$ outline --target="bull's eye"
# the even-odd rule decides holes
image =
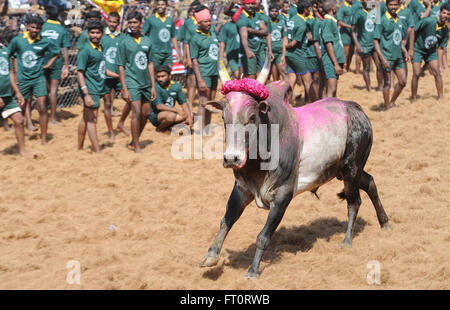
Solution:
[[[254,123],[256,118],[255,115],[252,115],[249,119],[249,121]]]

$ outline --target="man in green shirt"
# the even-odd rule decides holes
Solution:
[[[91,21],[97,21],[101,22],[102,18],[101,14],[99,11],[93,10],[86,13],[86,25]],[[76,48],[79,49],[89,42],[89,37],[87,33],[87,29],[84,29],[80,36],[79,36],[78,40],[76,44]]]
[[[155,67],[162,65],[172,66],[172,47],[175,48],[177,55],[177,62],[181,62],[181,55],[175,35],[175,25],[173,19],[167,15],[167,0],[156,0],[156,11],[154,15],[152,15],[146,20],[142,29],[142,33],[150,38],[152,45],[153,52],[152,55],[152,61]]]
[[[368,91],[371,91],[370,74],[370,63],[372,59],[376,67],[376,73],[378,84],[378,90],[382,90],[382,86],[383,74],[381,68],[379,59],[376,53],[374,53],[373,40],[373,34],[375,30],[377,15],[377,9],[372,9],[368,7],[369,0],[362,0],[362,7],[354,10],[352,22],[352,36],[355,44],[356,52],[361,56],[363,64],[363,77]]]
[[[96,126],[98,114],[98,109],[100,106],[100,99],[105,95],[106,63],[101,44],[101,38],[103,34],[103,27],[101,23],[96,21],[92,21],[88,23],[87,29],[89,40],[80,50],[77,57],[77,76],[79,87],[79,91],[84,102],[83,115],[78,128],[78,150],[83,149],[86,132],[88,133],[94,152],[100,153],[100,148],[97,136]]]
[[[414,19],[414,23],[416,23],[420,21],[420,19],[427,17],[430,15],[432,8],[432,0],[411,0],[408,6],[411,10]]]
[[[322,56],[322,60],[324,69],[325,77],[327,81],[327,97],[336,97],[337,95],[338,77],[346,72],[344,67],[345,59],[344,48],[338,28],[338,22],[334,16],[337,11],[336,0],[325,0],[323,3],[323,9],[325,13],[321,35],[322,41],[324,45],[324,52]]]
[[[51,67],[56,60],[61,50],[50,41],[40,36],[41,28],[42,30],[43,21],[41,17],[37,15],[33,15],[27,19],[27,30],[23,35],[19,35],[13,38],[8,48],[9,57],[16,57],[18,65],[17,71],[18,75],[19,89],[25,100],[25,115],[28,129],[35,130],[31,120],[31,105],[33,94],[37,99],[37,109],[39,113],[39,120],[41,132],[41,141],[43,145],[47,144],[48,110],[46,98],[48,94],[45,76],[44,74],[45,70]],[[46,53],[50,53],[52,56],[48,62],[44,62]]]
[[[188,12],[188,16],[183,25],[180,31],[182,34],[183,49],[184,53],[183,54],[184,60],[183,62],[187,70],[186,86],[187,90],[187,98],[190,109],[192,110],[193,106],[193,102],[195,98],[196,88],[196,84],[195,75],[192,66],[192,61],[190,56],[190,52],[189,43],[191,38],[195,33],[198,27],[196,26],[198,25],[193,14],[194,14],[195,7],[200,4],[195,1],[191,3]]]
[[[377,24],[373,35],[374,41],[374,48],[380,59],[381,65],[383,69],[383,78],[384,82],[383,89],[384,105],[381,109],[388,109],[395,106],[395,102],[406,84],[406,76],[405,65],[409,60],[410,57],[405,47],[405,42],[403,39],[403,31],[404,25],[400,20],[397,11],[400,6],[399,0],[386,0],[387,10],[381,18],[380,24]],[[397,77],[398,82],[394,87],[394,91],[390,99],[390,90],[392,78],[391,71],[393,71]]]
[[[228,65],[231,69],[233,75],[235,79],[239,79],[242,73],[241,55],[241,51],[240,38],[236,24],[232,21],[229,21],[221,27],[219,37],[219,45],[220,49],[219,53],[221,61],[225,61],[225,57],[226,58]]]
[[[255,12],[255,0],[243,0],[243,9],[236,24],[239,30],[242,46],[245,54],[242,59],[244,75],[249,78],[255,79],[258,72],[260,72],[264,63],[265,57],[265,51],[262,50],[262,40],[269,36],[269,41],[270,39],[269,33],[266,26],[259,13]],[[270,44],[268,47],[270,56],[272,53]]]
[[[417,98],[418,81],[421,73],[421,64],[424,60],[428,65],[431,73],[434,77],[439,100],[443,100],[443,82],[441,73],[439,67],[437,49],[440,47],[447,48],[449,32],[446,24],[450,14],[450,3],[445,3],[440,9],[438,17],[432,16],[422,19],[415,27],[413,35],[414,41],[414,59],[412,60],[413,66],[413,74],[411,86],[412,92],[412,101],[415,102]]]
[[[198,29],[190,42],[190,56],[192,60],[194,70],[198,85],[199,97],[199,101],[198,114],[201,118],[201,129],[203,129],[210,124],[211,118],[211,112],[203,107],[203,103],[215,99],[216,91],[218,84],[218,66],[217,64],[219,56],[219,43],[214,30],[211,26],[211,15],[209,9],[205,7],[200,7],[194,14],[195,17],[198,23]]]
[[[337,13],[336,18],[338,21],[338,25],[341,37],[344,47],[344,52],[346,61],[345,62],[345,70],[349,71],[352,58],[354,51],[354,44],[352,41],[351,32],[352,27],[351,22],[352,24],[353,11],[352,4],[353,0],[345,0],[338,10]]]
[[[58,87],[60,80],[65,80],[69,74],[69,66],[68,49],[72,45],[70,40],[68,31],[61,24],[58,19],[59,15],[59,11],[57,7],[53,5],[46,6],[47,21],[42,25],[41,36],[53,41],[53,43],[61,49],[62,58],[60,55],[55,62],[49,69],[45,70],[45,74],[47,82],[47,88],[49,93],[48,98],[50,105],[50,117],[49,119],[50,123],[58,125],[61,123],[56,120],[56,111]],[[45,54],[45,61],[48,61],[52,57],[51,53]]]
[[[186,99],[181,86],[178,82],[172,80],[170,66],[162,65],[155,69],[156,73],[157,87],[157,99],[152,104],[152,111],[149,117],[150,122],[160,131],[166,129],[175,124],[184,122],[190,127],[192,128],[193,122],[191,111],[186,103]],[[182,109],[174,107],[176,102],[181,105]]]
[[[23,121],[23,117],[20,106],[24,105],[24,99],[20,92],[15,80],[15,75],[13,67],[8,55],[8,49],[2,45],[0,45],[0,112],[2,117],[5,121],[9,118],[13,121],[15,129],[15,133],[18,145],[18,150],[20,155],[23,156],[27,155],[25,148],[25,143]],[[13,91],[14,91],[17,99],[13,98]]]
[[[111,12],[108,17],[107,26],[104,31],[101,41],[101,45],[104,52],[106,63],[106,69],[116,74],[115,77],[107,76],[105,82],[104,111],[105,119],[108,129],[111,141],[114,141],[115,137],[112,121],[113,109],[113,103],[116,93],[122,91],[122,86],[118,75],[117,56],[120,43],[125,36],[118,28],[120,24],[120,15],[116,12]]]
[[[309,15],[312,4],[310,0],[305,0],[297,3],[298,14],[294,16],[290,16],[287,32],[288,42],[286,45],[286,60],[288,65],[295,73],[289,73],[289,82],[293,90],[296,82],[300,83],[304,86],[306,97],[313,101],[314,101],[316,97],[312,88],[312,79],[310,70],[311,68],[308,62],[307,55],[308,39],[308,35],[311,35],[308,30],[307,18]]]
[[[297,4],[298,6],[298,0],[291,0],[291,4],[289,9],[287,13],[287,19],[289,19],[297,15],[298,11]]]
[[[120,79],[123,88],[122,96],[129,106],[131,102],[132,117],[131,124],[132,141],[129,146],[137,153],[141,153],[141,148],[139,142],[140,135],[146,124],[148,116],[150,115],[150,102],[156,99],[157,95],[156,93],[154,67],[150,57],[152,48],[150,38],[142,35],[140,29],[143,17],[141,13],[133,10],[127,17],[127,23],[130,34],[122,40],[118,51],[117,62]],[[125,107],[122,114],[126,114]]]
[[[287,22],[288,18],[288,12],[290,8],[290,4],[287,0],[283,2],[282,5],[280,12],[280,18]]]
[[[325,49],[321,36],[323,29],[324,22],[323,1],[319,0],[315,0],[313,5],[314,17],[314,22],[312,30],[313,47],[317,61],[317,67],[319,68],[318,75],[319,84],[317,93],[319,99],[323,97],[324,91],[326,94],[326,88],[327,82],[324,71],[322,58],[323,52]]]
[[[268,25],[268,29],[271,36],[272,48],[274,59],[272,63],[272,76],[274,81],[279,80],[280,74],[283,79],[287,79],[287,70],[285,54],[285,48],[283,48],[283,45],[287,44],[287,31],[285,19],[282,19],[279,12],[280,8],[277,4],[271,4],[269,7],[269,14],[270,20]]]

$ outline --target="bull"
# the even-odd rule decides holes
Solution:
[[[232,89],[225,96],[226,102],[211,101],[204,104],[222,110],[222,118],[228,131],[228,125],[244,124],[254,124],[257,129],[261,125],[272,126],[277,125],[279,163],[273,169],[265,170],[261,169],[262,157],[249,158],[249,134],[242,141],[235,141],[231,135],[226,134],[226,146],[223,162],[224,167],[232,168],[235,178],[234,187],[228,200],[225,214],[220,223],[220,229],[214,241],[203,258],[200,267],[210,267],[216,265],[226,236],[233,225],[240,217],[247,205],[254,201],[258,206],[269,210],[265,225],[257,237],[255,257],[245,277],[256,278],[260,276],[260,261],[291,200],[297,195],[306,191],[316,192],[319,187],[335,178],[343,181],[344,189],[338,196],[347,201],[348,221],[345,237],[341,246],[351,247],[354,224],[361,204],[360,189],[366,192],[375,208],[378,221],[382,229],[391,230],[387,215],[380,200],[374,178],[364,170],[372,145],[373,138],[370,120],[357,103],[329,97],[298,108],[291,107],[291,89],[286,81],[276,81],[264,86],[268,76],[270,62],[266,57],[266,62],[257,82],[269,92],[266,100],[262,100],[257,91],[236,91]],[[219,72],[224,87],[229,79],[220,63]],[[268,141],[275,132],[267,130]]]

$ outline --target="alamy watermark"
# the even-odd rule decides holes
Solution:
[[[239,124],[225,124],[225,135],[222,126],[215,124],[209,124],[201,131],[201,118],[195,117],[195,124],[193,132],[186,124],[178,124],[172,127],[171,135],[178,137],[171,146],[171,154],[173,158],[178,160],[185,159],[222,159],[233,162],[238,166],[238,162],[245,164],[246,160],[251,159],[261,159],[260,170],[273,170],[277,168],[279,163],[280,153],[279,124],[258,124],[260,125],[250,124],[245,125]],[[204,137],[210,138],[204,143]],[[225,138],[225,151],[224,148],[224,136]]]
[[[366,280],[367,284],[372,285],[377,284],[375,285],[380,285],[381,283],[381,265],[379,261],[377,260],[372,260],[367,263],[366,267],[371,270],[367,273]]]
[[[76,260],[71,260],[67,262],[66,267],[68,269],[70,269],[66,276],[66,282],[70,285],[77,284],[81,284],[81,264]]]

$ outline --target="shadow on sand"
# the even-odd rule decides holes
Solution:
[[[280,260],[284,252],[288,253],[307,252],[312,249],[317,240],[322,239],[328,240],[335,234],[345,233],[347,228],[347,221],[340,221],[336,218],[322,218],[314,221],[309,224],[287,228],[283,227],[279,228],[274,234],[270,242],[268,247],[265,251],[262,260],[271,264]],[[243,251],[233,251],[224,249],[229,253],[228,262],[225,264],[235,269],[248,269],[252,263],[256,249],[256,242]],[[225,263],[222,261],[221,265],[208,269],[203,273],[203,277],[213,280],[217,280],[222,274]],[[361,232],[362,232],[367,224],[365,220],[361,218],[357,218],[354,228],[353,239]],[[223,246],[226,247],[226,240]],[[336,248],[340,245],[336,243]]]

